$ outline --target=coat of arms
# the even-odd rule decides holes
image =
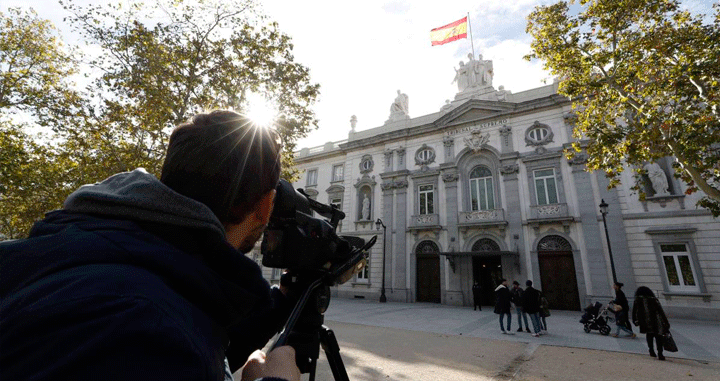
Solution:
[[[479,129],[476,129],[471,132],[471,136],[468,138],[464,138],[464,141],[468,148],[469,148],[476,152],[482,149],[483,146],[488,143],[489,139],[489,134],[483,135]]]

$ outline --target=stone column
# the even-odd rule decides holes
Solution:
[[[402,170],[406,169],[405,156],[406,149],[403,147],[401,147],[397,149],[396,148],[395,152],[397,155],[397,165],[396,170]]]
[[[394,185],[392,180],[386,180],[381,184],[383,203],[383,215],[382,219],[386,227],[386,232],[383,243],[385,255],[383,259],[385,262],[384,266],[385,272],[386,297],[389,297],[389,290],[394,282],[393,269],[392,265],[394,256],[393,241],[394,211],[393,196]],[[378,279],[377,281],[373,280],[373,283],[377,283],[380,288],[382,280]],[[380,273],[382,273],[382,263],[380,263]]]
[[[458,216],[458,178],[457,167],[452,167],[442,168],[442,177],[444,184],[446,199],[446,216],[447,222],[446,226],[449,244],[448,251],[454,251],[459,252],[463,250],[459,245],[458,226],[457,228]],[[461,282],[460,258],[456,257],[453,259],[455,266],[454,272],[449,261],[443,257],[440,259],[446,261],[445,265],[450,267],[449,277],[449,285],[448,289],[444,291],[443,299],[445,304],[454,305],[460,305],[467,304],[465,299]]]
[[[455,156],[454,149],[454,138],[450,136],[446,136],[443,138],[444,152],[444,163],[453,163],[454,161]]]
[[[608,190],[607,188],[609,181],[599,170],[596,174],[600,196],[609,205],[606,220],[617,278],[619,282],[624,283],[624,290],[629,300],[633,300],[634,291],[637,288],[628,245],[626,231],[619,199],[618,191],[615,189]],[[599,210],[599,202],[594,206]],[[602,225],[602,219],[598,222]],[[602,232],[604,236],[604,229]]]
[[[585,171],[586,154],[578,153],[571,161],[573,178],[577,195],[578,208],[583,234],[592,290],[587,290],[586,297],[582,305],[587,305],[598,296],[607,298],[611,286],[610,281],[611,277],[608,273],[608,266],[603,248],[604,232],[602,225],[602,220],[598,221],[599,207],[599,202],[595,199],[591,179],[591,174]],[[582,269],[580,268],[575,270],[578,275],[582,275]]]
[[[395,188],[395,208],[394,213],[395,217],[393,227],[394,238],[395,247],[393,251],[392,262],[393,273],[391,286],[393,291],[388,298],[390,300],[404,302],[410,302],[410,294],[407,285],[407,256],[408,254],[406,233],[407,231],[407,192],[408,182],[405,176],[395,179],[393,184]]]
[[[503,271],[512,270],[511,274],[507,274],[506,278],[523,279],[530,279],[524,264],[529,253],[524,253],[524,239],[521,210],[519,180],[518,174],[519,170],[519,165],[515,163],[515,159],[512,158],[504,160],[500,170],[504,184],[506,208],[505,213],[505,218],[508,223],[506,234],[510,237],[508,250],[513,251],[519,251],[519,257],[509,258],[503,265]]]
[[[512,128],[506,125],[504,125],[499,128],[499,132],[501,139],[501,154],[505,154],[514,152],[514,147],[512,136]]]
[[[393,170],[393,157],[394,151],[390,149],[386,150],[385,149],[384,156],[385,160],[384,165],[385,163],[385,172],[392,172]]]

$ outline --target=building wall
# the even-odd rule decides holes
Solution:
[[[452,110],[386,124],[373,129],[350,133],[348,141],[338,144],[328,143],[321,149],[301,149],[296,160],[303,174],[293,186],[316,191],[318,202],[329,203],[329,193],[342,195],[342,209],[347,215],[338,233],[369,239],[376,234],[379,240],[370,251],[369,280],[355,279],[334,289],[336,296],[375,298],[380,296],[384,250],[385,256],[385,291],[389,301],[414,302],[418,299],[416,249],[422,241],[433,241],[439,249],[439,274],[442,304],[472,305],[472,257],[452,253],[468,253],[477,239],[490,238],[500,246],[503,276],[511,280],[532,280],[542,289],[538,245],[547,236],[558,236],[567,242],[575,270],[579,306],[613,299],[610,248],[617,278],[625,284],[625,292],[631,300],[636,286],[645,285],[654,290],[671,315],[719,320],[720,310],[720,224],[707,213],[694,207],[699,195],[684,196],[684,186],[667,174],[674,194],[667,197],[651,197],[642,202],[630,190],[633,180],[629,168],[623,175],[621,187],[607,190],[607,179],[600,173],[587,173],[581,156],[569,162],[561,152],[573,141],[570,103],[555,94],[556,86],[551,85],[514,95],[512,103],[472,99],[457,103]],[[686,244],[698,287],[694,292],[678,292],[667,282],[661,244]],[[497,216],[488,218],[491,213],[470,213],[468,173],[477,164],[487,165],[492,171]],[[533,170],[554,169],[558,198],[557,204],[542,206],[537,203]],[[421,216],[418,207],[418,189],[419,185],[434,185],[434,215]],[[553,138],[543,144],[527,143],[526,134],[539,123],[552,131]],[[362,219],[362,190],[370,188],[371,204],[370,218]],[[420,149],[432,149],[435,159],[426,164],[415,159]],[[344,164],[344,179],[339,182],[331,182],[333,165]],[[317,186],[307,186],[307,170],[318,170]],[[478,147],[467,142],[476,136],[473,129],[488,140]],[[598,206],[602,199],[610,205],[605,224]],[[380,217],[387,227],[386,235],[376,229],[375,222]],[[475,218],[467,225],[465,218]],[[608,248],[605,226],[610,240]],[[370,159],[371,167],[363,165]]]

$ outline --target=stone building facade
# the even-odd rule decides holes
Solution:
[[[684,195],[685,186],[672,176],[671,158],[658,162],[667,183],[667,191],[655,191],[654,182],[647,181],[648,198],[642,202],[630,191],[631,175],[626,170],[621,186],[610,191],[604,174],[586,172],[583,153],[568,161],[562,151],[571,144],[574,119],[569,100],[557,94],[557,83],[518,93],[493,88],[491,81],[461,89],[452,102],[448,101],[439,111],[418,117],[392,115],[384,125],[356,132],[357,119],[353,115],[348,139],[298,151],[295,159],[303,174],[294,185],[321,202],[337,204],[347,215],[338,233],[368,239],[377,234],[377,244],[371,249],[368,269],[332,292],[339,297],[379,298],[384,266],[386,297],[393,302],[426,302],[472,306],[472,283],[479,282],[483,289],[484,304],[492,305],[494,288],[501,278],[523,282],[530,278],[547,296],[553,309],[579,310],[591,302],[613,299],[611,260],[605,232],[606,225],[615,269],[630,299],[636,287],[644,284],[655,291],[671,316],[720,320],[720,224],[708,212],[694,208],[699,195]],[[279,270],[264,269],[266,277],[277,282]],[[599,205],[603,200],[609,205],[604,224]],[[379,218],[386,227],[385,233],[375,227]]]

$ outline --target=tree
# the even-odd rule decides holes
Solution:
[[[5,120],[0,122],[0,186],[0,239],[12,239],[26,237],[34,221],[42,217],[45,212],[59,208],[63,201],[72,190],[64,180],[67,167],[57,157],[52,147],[39,144],[34,138],[23,132],[23,127]]]
[[[644,197],[640,184],[643,164],[668,156],[674,157],[675,175],[687,183],[687,194],[701,190],[705,195],[697,204],[712,212],[715,217],[720,215],[720,60],[720,9],[716,4],[714,17],[681,12],[678,0],[579,0],[579,12],[571,11],[567,2],[537,7],[528,17],[527,32],[533,36],[532,51],[525,59],[543,59],[545,68],[561,79],[558,92],[572,99],[578,119],[575,130],[575,138],[588,138],[583,143],[589,157],[587,165],[589,170],[604,169],[612,187],[619,183],[619,175],[627,165],[633,168],[636,182],[633,188]],[[574,144],[577,153],[582,148],[579,141]]]
[[[85,120],[86,126],[82,132],[71,126],[59,132],[69,139],[94,148],[93,157],[82,159],[88,162],[103,161],[107,166],[104,175],[141,166],[158,175],[170,130],[198,112],[218,108],[231,108],[242,112],[248,108],[247,99],[251,93],[260,94],[276,104],[281,117],[277,129],[284,141],[284,165],[286,178],[293,176],[292,153],[297,139],[305,136],[317,123],[310,107],[317,98],[319,85],[310,83],[308,68],[294,62],[291,39],[256,11],[254,2],[249,0],[201,1],[159,1],[153,5],[131,3],[129,7],[105,5],[83,7],[68,3],[63,6],[71,12],[70,22],[84,37],[88,43],[102,48],[102,53],[90,61],[91,66],[101,71],[102,75],[94,81],[88,92],[102,96],[86,114],[95,116],[94,120]]]
[[[52,125],[60,119],[58,115],[65,115],[72,110],[78,99],[78,95],[72,89],[68,82],[68,78],[76,73],[76,62],[71,51],[67,51],[57,36],[55,27],[47,20],[40,19],[34,10],[23,11],[12,7],[7,13],[0,12],[0,113],[4,114],[23,113],[34,118],[35,122],[41,125]]]
[[[73,90],[68,78],[76,73],[72,51],[67,51],[56,34],[55,28],[49,21],[40,19],[33,10],[8,9],[7,13],[0,12],[0,238],[21,238],[27,234],[31,225],[47,211],[58,208],[69,191],[62,180],[64,170],[55,156],[56,152],[52,145],[27,134],[27,123],[37,126],[56,126],[64,123],[67,115],[78,110],[79,95]]]
[[[283,140],[283,177],[290,178],[297,174],[291,163],[296,140],[305,136],[317,123],[311,107],[319,93],[319,85],[311,83],[308,69],[294,61],[291,39],[256,11],[253,0],[169,0],[147,5],[136,2],[82,7],[69,3],[64,5],[71,13],[69,21],[89,45],[82,64],[75,59],[75,50],[65,50],[50,21],[39,19],[33,11],[10,10],[8,15],[0,14],[0,177],[0,237],[19,238],[27,234],[29,227],[47,211],[58,208],[69,193],[81,185],[98,181],[118,172],[143,167],[159,175],[170,130],[196,113],[217,108],[231,108],[241,112],[247,110],[249,94],[257,94],[277,104],[278,116],[276,127]],[[28,127],[51,127],[54,133],[50,138],[39,139],[26,133]],[[78,91],[68,79],[75,74],[84,74],[91,79],[85,91]]]

